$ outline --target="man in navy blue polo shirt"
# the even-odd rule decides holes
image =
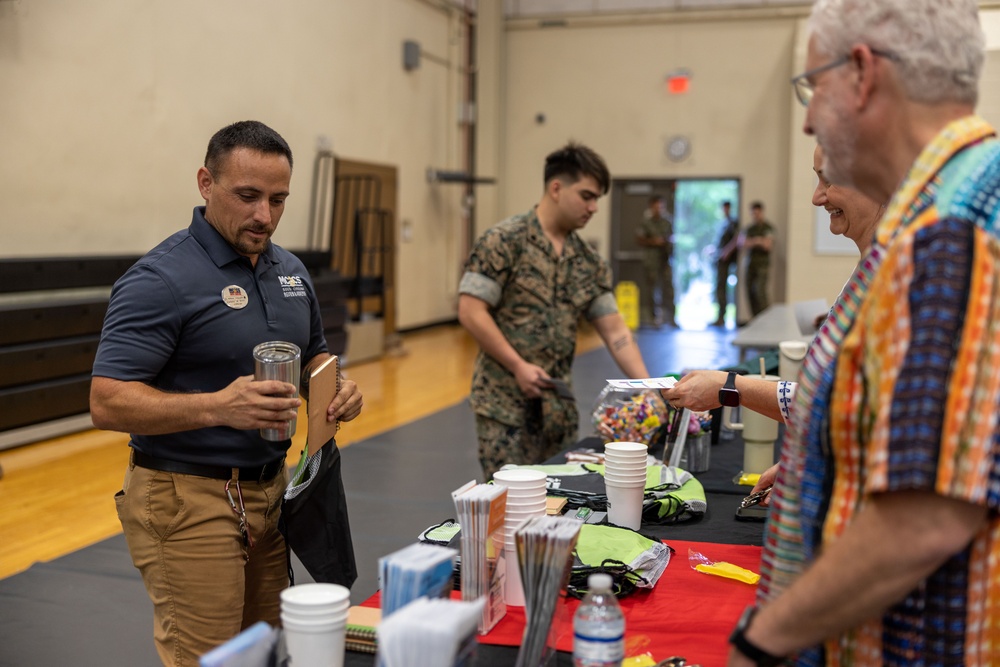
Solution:
[[[190,227],[169,237],[136,263],[114,286],[93,371],[91,413],[96,427],[131,433],[132,458],[116,503],[130,552],[154,604],[154,636],[161,659],[168,665],[197,665],[199,656],[259,620],[279,625],[280,591],[288,585],[284,540],[277,529],[281,497],[287,482],[285,455],[292,441],[271,442],[260,437],[259,428],[277,428],[296,416],[300,402],[291,383],[254,380],[252,349],[262,341],[294,342],[302,351],[303,377],[329,357],[314,289],[303,264],[292,254],[270,242],[289,194],[293,154],[282,136],[257,121],[244,121],[225,127],[213,136],[196,180],[206,206],[195,208]],[[327,408],[328,419],[351,420],[361,412],[362,396],[354,382],[348,380]]]

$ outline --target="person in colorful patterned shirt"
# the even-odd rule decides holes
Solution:
[[[611,271],[605,262],[578,234],[597,210],[598,199],[607,192],[611,178],[602,157],[587,147],[571,143],[547,156],[544,171],[544,192],[540,202],[528,212],[511,217],[486,231],[474,246],[459,287],[458,319],[482,347],[474,367],[470,401],[475,413],[480,461],[487,481],[504,463],[538,464],[576,442],[579,422],[577,407],[569,391],[579,318],[587,317],[624,373],[631,378],[649,377],[637,344],[618,310],[612,288]]]
[[[1000,146],[991,127],[974,114],[985,45],[976,0],[818,0],[811,11],[806,72],[792,80],[801,103],[808,105],[804,130],[824,146],[824,175],[833,183],[852,184],[878,202],[891,198],[871,247],[806,357],[783,446],[764,543],[757,607],[748,608],[733,633],[729,665],[779,664],[789,656],[799,665],[1000,664],[1000,480],[997,406],[1000,401],[1000,289],[1000,201]]]

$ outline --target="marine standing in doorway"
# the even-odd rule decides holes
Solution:
[[[676,326],[675,316],[674,292],[671,261],[673,253],[673,219],[667,211],[664,199],[660,196],[654,196],[649,199],[649,206],[636,233],[638,244],[643,247],[644,286],[641,296],[641,321],[645,324]],[[660,298],[657,304],[657,291]]]
[[[743,248],[749,250],[749,261],[746,274],[747,280],[748,297],[752,315],[756,316],[769,306],[768,284],[770,264],[770,259],[773,243],[773,225],[764,218],[764,205],[760,202],[755,200],[751,205],[752,224],[748,227],[744,234]]]

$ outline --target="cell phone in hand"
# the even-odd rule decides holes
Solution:
[[[575,398],[572,391],[564,380],[556,378],[550,378],[548,381],[552,386],[556,393],[560,398],[569,399],[571,400]]]

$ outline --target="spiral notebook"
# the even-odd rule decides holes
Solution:
[[[350,606],[346,626],[345,648],[351,651],[369,653],[377,653],[377,628],[381,620],[381,612],[379,608]]]
[[[311,372],[309,383],[309,398],[307,407],[308,421],[308,438],[314,452],[336,435],[339,425],[338,421],[328,422],[326,418],[326,410],[330,403],[339,391],[341,378],[339,356],[333,355]]]

